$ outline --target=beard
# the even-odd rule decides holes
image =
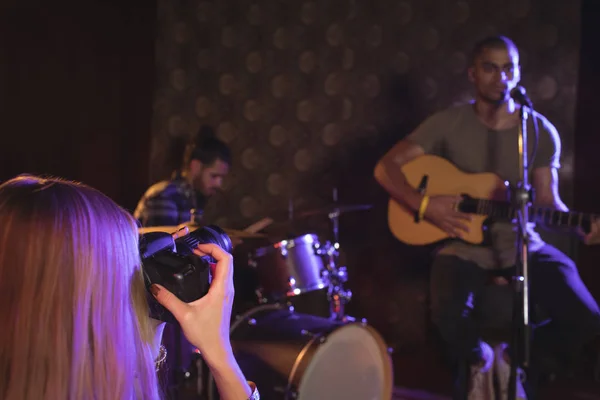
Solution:
[[[201,176],[199,176],[194,179],[193,179],[192,183],[194,191],[201,195],[205,197],[210,197],[211,193],[204,187]]]
[[[497,95],[493,95],[480,91],[479,90],[478,97],[485,102],[491,105],[500,106],[506,103],[509,99],[509,92],[507,88],[501,92],[501,93]]]

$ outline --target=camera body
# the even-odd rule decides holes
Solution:
[[[232,243],[228,235],[221,229],[213,224],[195,230],[186,235],[176,239],[168,232],[151,232],[141,235],[139,247],[150,313],[150,317],[162,321],[177,324],[176,320],[170,312],[157,302],[149,289],[152,284],[160,284],[184,302],[188,303],[200,299],[208,293],[212,277],[210,265],[216,262],[211,256],[198,256],[192,252],[200,244],[215,243],[228,252],[232,251]]]

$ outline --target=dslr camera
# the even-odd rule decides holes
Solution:
[[[177,324],[178,323],[172,314],[155,300],[149,289],[152,284],[160,284],[184,302],[188,303],[199,299],[207,294],[212,280],[210,264],[216,262],[211,256],[198,256],[192,252],[200,244],[215,243],[228,252],[232,251],[232,242],[228,235],[220,228],[214,225],[210,225],[195,230],[184,236],[174,239],[170,233],[164,232],[149,232],[141,235],[139,245],[142,266],[151,318],[166,322]]]

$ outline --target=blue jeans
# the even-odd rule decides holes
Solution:
[[[533,370],[528,372],[527,376],[533,378],[546,371],[541,371],[542,359],[551,358],[554,363],[566,367],[581,351],[584,344],[600,332],[600,311],[596,302],[582,281],[575,265],[571,259],[554,247],[547,244],[537,252],[530,254],[529,266],[530,288],[530,304],[536,304],[549,316],[550,322],[534,329],[531,347],[531,365]],[[478,324],[472,314],[479,293],[483,290],[490,275],[490,271],[482,269],[473,263],[465,261],[457,257],[440,255],[433,262],[431,273],[431,317],[443,343],[454,374],[456,390],[454,398],[463,398],[464,386],[461,382],[466,382],[465,374],[470,370],[466,367],[481,360],[480,339]],[[504,271],[514,275],[514,268]]]

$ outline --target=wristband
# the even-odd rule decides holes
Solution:
[[[428,195],[424,195],[421,202],[418,212],[417,217],[417,221],[423,220],[429,201],[429,199],[430,199]]]

